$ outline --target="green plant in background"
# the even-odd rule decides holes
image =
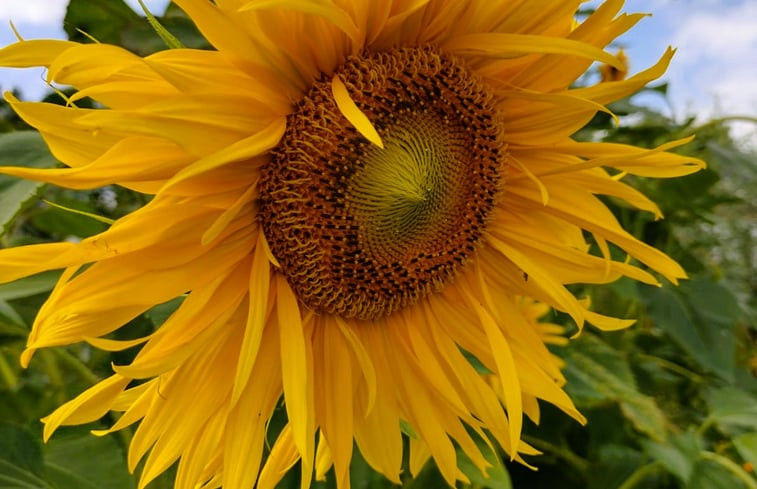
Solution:
[[[566,361],[567,390],[590,421],[584,433],[568,425],[547,431],[554,436],[541,446],[555,465],[540,464],[541,474],[530,474],[516,468],[526,487],[653,488],[755,488],[754,462],[757,421],[754,312],[755,266],[754,226],[757,221],[757,205],[745,191],[757,184],[757,159],[731,138],[724,120],[697,126],[692,118],[680,124],[654,110],[624,100],[609,107],[619,116],[635,116],[637,122],[618,128],[602,113],[580,134],[585,138],[654,146],[668,139],[697,134],[696,142],[684,149],[709,162],[708,170],[672,181],[639,181],[638,186],[660,206],[667,219],[658,221],[615,203],[614,209],[624,226],[649,243],[679,259],[691,276],[677,288],[656,288],[622,280],[607,288],[587,289],[598,309],[626,317],[640,317],[638,325],[625,331],[606,334],[586,332],[562,351]],[[664,98],[667,86],[653,88]]]
[[[633,328],[612,334],[585,330],[577,340],[553,350],[565,360],[566,390],[589,421],[583,428],[550,406],[543,406],[539,431],[527,424],[524,439],[545,454],[528,461],[539,468],[538,472],[500,460],[501,454],[486,454],[493,467],[486,479],[459,450],[459,465],[471,480],[472,487],[498,489],[516,488],[615,489],[645,488],[718,489],[757,488],[757,354],[755,321],[757,204],[749,190],[757,187],[757,158],[731,137],[725,120],[698,124],[692,119],[678,123],[654,109],[634,105],[633,98],[610,105],[611,111],[634,122],[616,126],[608,115],[600,114],[580,133],[580,138],[625,143],[649,148],[696,133],[697,139],[681,151],[709,162],[709,169],[683,178],[661,181],[639,180],[633,183],[661,207],[666,219],[659,222],[612,199],[606,201],[625,228],[639,238],[679,260],[691,277],[678,287],[654,288],[623,279],[603,288],[584,287],[574,292],[591,297],[594,309],[613,316],[641,318]],[[135,489],[138,477],[127,474],[126,453],[131,434],[127,429],[101,439],[88,434],[92,427],[64,428],[43,446],[39,419],[110,373],[110,363],[127,364],[136,353],[130,350],[109,354],[83,344],[40,351],[30,369],[22,370],[17,362],[35,315],[60,274],[47,272],[0,287],[0,487],[76,489]],[[145,196],[117,187],[77,192],[0,175],[0,243],[3,247],[39,242],[82,239],[105,230],[109,222],[145,204]],[[122,45],[142,56],[166,46],[147,21],[118,0],[97,2],[71,0],[65,29],[73,41],[87,34],[99,40]],[[40,138],[2,105],[0,111],[0,166],[56,167],[57,163]],[[115,333],[115,339],[129,339],[149,335],[177,306],[181,299],[154,308]],[[208,45],[178,8],[172,6],[157,20],[185,46],[202,48]],[[358,458],[351,467],[352,486],[359,489],[394,487]],[[430,462],[415,479],[405,481],[406,487],[442,487],[446,483]],[[285,421],[285,410],[279,406],[271,422],[270,432],[276,434]],[[170,471],[151,483],[150,488],[170,488],[174,477]],[[290,473],[279,487],[299,487],[299,476]],[[333,476],[315,487],[335,487]],[[569,325],[569,318],[556,315],[552,321]],[[665,98],[667,87],[652,89]],[[106,417],[103,429],[116,420]]]

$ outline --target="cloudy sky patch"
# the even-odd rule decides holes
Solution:
[[[6,21],[11,20],[18,24],[25,24],[46,25],[53,24],[60,21],[64,16],[66,7],[66,2],[59,0],[4,0],[2,11],[0,17],[3,21],[4,27],[8,25]]]
[[[757,113],[757,2],[744,0],[739,4],[723,6],[713,2],[707,2],[686,11],[671,34],[671,44],[679,47],[676,64],[671,68],[670,77],[687,88],[683,91],[695,95],[688,101],[695,112],[716,115],[718,111],[729,113],[747,111],[753,114]]]

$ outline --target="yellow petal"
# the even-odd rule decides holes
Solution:
[[[282,391],[280,361],[278,357],[276,331],[272,328],[268,328],[262,341],[265,346],[255,358],[255,364],[251,374],[254,382],[245,382],[244,388],[238,396],[225,427],[225,436],[223,482],[223,487],[252,488],[255,484],[263,454],[264,443],[267,425]],[[245,350],[240,350],[240,362],[244,360]]]
[[[109,411],[114,401],[122,392],[130,380],[116,374],[100,382],[88,389],[72,400],[59,407],[53,413],[42,420],[45,424],[43,437],[46,442],[55,430],[61,425],[74,425],[87,423],[99,419]]]
[[[623,64],[614,56],[589,44],[571,39],[527,34],[499,33],[478,33],[464,35],[454,38],[442,46],[446,50],[459,55],[474,56],[488,56],[506,58],[521,56],[527,54],[555,54],[572,55],[603,62],[620,68]]]
[[[330,449],[327,441],[321,432],[320,434],[316,451],[315,474],[315,479],[320,482],[326,482],[326,475],[333,465],[333,461]]]
[[[7,67],[13,67],[24,68],[42,66],[48,66],[57,57],[66,50],[79,45],[78,43],[60,40],[30,40],[14,43],[0,49],[0,65]]]
[[[302,488],[308,487],[312,472],[314,452],[314,435],[315,425],[313,417],[313,376],[312,360],[305,334],[296,297],[283,275],[276,274],[277,315],[280,334],[282,373],[286,409],[295,444],[302,460]]]
[[[324,337],[319,349],[321,354],[319,374],[321,375],[322,388],[319,394],[320,404],[318,408],[322,434],[326,438],[334,465],[337,485],[337,489],[350,489],[350,462],[352,457],[353,439],[353,386],[352,363],[348,344],[337,326],[333,324],[321,324],[320,332]]]
[[[222,149],[199,160],[181,171],[167,183],[167,189],[193,177],[201,175],[222,166],[259,155],[272,148],[277,144],[283,135],[286,127],[286,119],[280,118],[274,121],[268,126],[251,136],[236,142]]]
[[[367,393],[367,401],[365,407],[365,413],[366,417],[373,408],[376,399],[377,387],[376,373],[372,358],[353,329],[360,326],[355,324],[351,325],[346,323],[342,318],[334,315],[333,319],[348,342],[351,347],[362,373],[366,385]]]
[[[110,130],[102,127],[87,127],[75,122],[85,114],[94,114],[95,110],[64,107],[59,105],[44,103],[21,102],[8,92],[5,92],[5,99],[19,116],[30,125],[38,129],[55,157],[69,166],[75,167],[87,164],[99,157],[123,137]]]
[[[522,405],[521,388],[518,376],[518,369],[515,364],[510,346],[492,317],[481,305],[476,302],[475,298],[471,298],[473,306],[478,314],[494,355],[499,379],[502,384],[509,422],[510,448],[511,459],[517,451],[517,444],[520,439],[522,424],[522,416],[523,410]]]
[[[66,267],[78,261],[83,264],[87,258],[83,255],[75,256],[71,252],[77,249],[75,244],[66,242],[49,243],[9,248],[0,250],[0,283],[9,282],[44,271]]]
[[[265,464],[258,480],[258,489],[273,489],[287,472],[297,461],[300,457],[298,449],[294,442],[294,438],[291,426],[287,423],[281,431],[269,454]]]
[[[353,20],[346,11],[329,1],[317,0],[253,0],[242,6],[239,10],[244,11],[271,9],[277,9],[292,10],[316,15],[324,18],[336,26],[348,35],[352,41],[359,45],[363,44],[363,36],[355,24]]]
[[[332,90],[334,98],[338,108],[348,121],[367,139],[372,143],[383,149],[384,146],[380,136],[371,122],[368,118],[357,106],[350,96],[345,85],[341,80],[337,74],[332,78]]]
[[[555,280],[554,276],[541,265],[537,263],[528,256],[519,250],[491,236],[486,241],[490,246],[500,252],[528,275],[529,281],[533,280],[534,284],[538,286],[555,301],[555,305],[559,307],[568,313],[580,327],[583,322],[583,311],[578,304],[574,296],[562,284]]]
[[[241,347],[240,360],[236,371],[231,403],[235,404],[239,396],[249,380],[251,372],[259,351],[263,334],[269,301],[270,281],[270,265],[265,254],[263,233],[261,232],[258,237],[251,268],[249,283],[249,308],[243,341]]]

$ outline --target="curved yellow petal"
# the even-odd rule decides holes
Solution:
[[[384,146],[380,136],[373,125],[368,118],[357,106],[350,96],[345,85],[341,80],[337,74],[332,78],[332,90],[334,98],[338,108],[348,121],[367,139],[372,143],[383,149]]]

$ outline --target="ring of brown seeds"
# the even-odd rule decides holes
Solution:
[[[287,130],[263,170],[260,185],[259,218],[269,246],[300,302],[318,312],[373,320],[411,304],[443,286],[474,253],[499,191],[503,151],[499,127],[487,88],[458,61],[430,46],[352,56],[336,71],[358,108],[369,118],[384,143],[384,149],[367,141],[348,121],[334,102],[330,79],[324,76],[315,83],[288,118]]]

